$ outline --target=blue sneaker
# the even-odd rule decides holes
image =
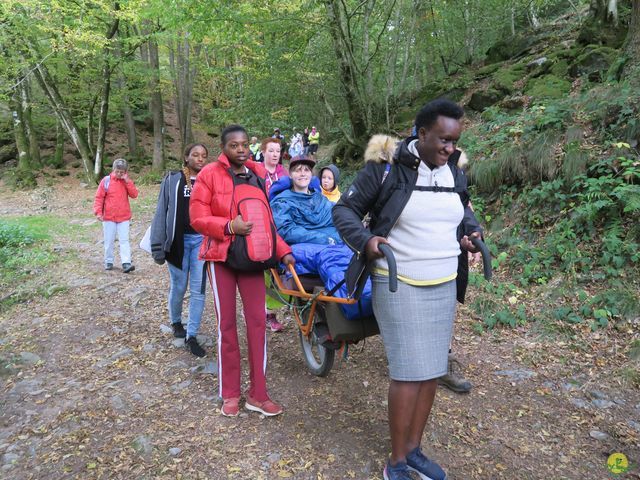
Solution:
[[[412,478],[408,468],[407,463],[399,462],[394,466],[391,465],[390,461],[388,461],[384,468],[383,475],[384,480],[412,480]]]
[[[435,462],[427,458],[421,451],[420,447],[417,447],[407,454],[406,461],[407,459],[407,466],[408,470],[416,472],[422,480],[446,480],[447,476],[443,469]]]

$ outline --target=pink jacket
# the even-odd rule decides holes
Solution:
[[[138,194],[138,190],[131,179],[127,182],[116,177],[113,171],[109,176],[109,182],[108,189],[105,189],[105,181],[106,177],[102,179],[95,194],[94,205],[93,209],[96,216],[102,216],[104,221],[110,221],[118,223],[126,221],[131,219],[131,211],[128,197],[137,198]]]
[[[282,164],[278,164],[273,174],[268,172],[265,167],[266,174],[265,179],[266,180],[267,194],[268,194],[272,185],[280,179],[284,177],[288,177],[289,173]]]

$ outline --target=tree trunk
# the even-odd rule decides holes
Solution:
[[[87,122],[86,139],[87,145],[89,149],[90,154],[93,158],[95,155],[95,148],[94,121],[96,104],[98,103],[98,94],[94,95],[87,113]]]
[[[398,56],[400,50],[399,46],[401,33],[404,36],[406,36],[400,27],[401,17],[401,9],[397,8],[396,14],[394,22],[395,28],[392,53],[389,54],[389,64],[387,68],[386,83],[386,88],[384,102],[386,129],[391,129],[390,99],[395,95],[394,87],[396,82],[396,68]],[[367,95],[368,99],[372,97],[373,93]],[[407,39],[407,42],[410,43],[411,39]],[[398,94],[401,94],[399,90]]]
[[[105,58],[105,63],[102,70],[102,79],[103,83],[100,107],[100,114],[98,128],[97,140],[95,153],[94,172],[97,177],[102,176],[105,145],[107,125],[107,120],[110,91],[110,81],[111,69],[107,60]]]
[[[448,76],[449,74],[449,68],[447,59],[445,58],[443,49],[441,45],[442,41],[441,40],[440,35],[436,21],[436,16],[433,4],[433,0],[430,0],[430,9],[433,26],[432,33],[435,39],[435,43],[438,56],[441,62],[445,75]]]
[[[352,56],[353,48],[351,40],[344,32],[345,14],[338,0],[325,0],[329,21],[329,30],[339,66],[339,79],[344,90],[345,100],[353,134],[345,139],[350,143],[357,145],[365,140],[369,133],[369,126],[366,121],[366,114],[362,106],[357,84],[358,72]]]
[[[531,4],[530,2],[528,10],[528,14],[529,22],[532,28],[535,30],[539,29],[540,25],[540,22],[537,16],[536,9],[532,2]]]
[[[640,0],[633,0],[628,33],[625,42],[625,53],[628,59],[623,72],[623,77],[628,77],[635,72],[636,79],[640,79]]]
[[[618,25],[618,15],[617,0],[590,0],[590,14],[597,20],[606,25]]]
[[[158,46],[155,40],[150,40],[148,43],[149,62],[151,70],[150,85],[151,95],[149,108],[153,119],[153,132],[154,136],[153,143],[153,150],[152,169],[157,172],[161,172],[165,169],[164,146],[164,126],[163,109],[160,80]]]
[[[19,87],[21,98],[24,126],[25,131],[28,141],[29,146],[30,162],[31,167],[33,168],[41,166],[41,159],[39,143],[37,133],[32,118],[31,93],[30,81],[29,77],[25,77],[24,80]]]
[[[123,103],[122,110],[125,128],[127,134],[129,157],[133,160],[138,159],[140,155],[135,127],[135,122],[132,110],[131,111],[130,100],[126,80],[123,75],[118,81],[118,85],[122,90]]]
[[[64,162],[63,155],[64,157],[64,129],[62,123],[57,119],[56,126],[56,144],[54,156],[53,161],[53,166],[58,167],[63,166]]]
[[[29,144],[25,126],[22,100],[20,92],[22,84],[14,91],[11,101],[13,122],[15,141],[18,153],[17,164],[18,168],[21,170],[27,171],[31,169],[31,164]]]
[[[136,130],[135,129],[135,123],[130,103],[129,93],[126,79],[124,73],[121,68],[116,78],[116,84],[122,95],[122,113],[128,142],[129,158],[135,160],[139,158]],[[123,59],[122,48],[119,42],[116,46],[116,53],[119,58]]]
[[[174,86],[174,96],[180,132],[181,150],[188,144],[193,143],[192,122],[192,108],[193,88],[196,72],[196,68],[192,61],[191,52],[191,46],[188,37],[189,33],[184,33],[182,39],[178,39],[174,47],[173,41],[169,45],[169,55],[172,78]],[[199,45],[194,48],[194,60],[198,57],[202,47]]]
[[[69,137],[80,154],[83,164],[86,176],[89,182],[95,182],[97,177],[95,177],[93,161],[86,140],[80,131],[73,117],[66,106],[60,94],[54,81],[50,75],[45,65],[36,58],[36,65],[33,71],[39,84],[57,117],[62,124]]]
[[[117,17],[112,23],[106,35],[106,45],[103,51],[102,86],[102,92],[100,104],[100,114],[98,126],[98,134],[97,139],[94,172],[97,178],[102,176],[103,165],[107,125],[108,127],[108,113],[111,82],[111,64],[112,42],[118,30],[119,24],[119,20]],[[119,5],[117,2],[114,9],[119,10]]]
[[[410,49],[415,43],[416,14],[411,16],[409,31],[407,35],[404,43],[403,60],[402,59],[403,68],[399,85],[398,92],[399,95],[403,95],[405,91],[405,87],[410,61]],[[415,58],[413,60],[415,63]]]

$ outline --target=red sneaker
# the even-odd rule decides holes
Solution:
[[[253,411],[261,413],[266,416],[275,416],[280,414],[283,412],[283,408],[279,405],[269,399],[261,402],[253,399],[247,395],[245,406],[247,410]]]
[[[277,319],[277,318],[276,314],[271,313],[266,315],[266,325],[270,328],[272,332],[278,332],[283,331],[284,327]]]
[[[221,408],[221,415],[229,417],[236,417],[239,413],[239,404],[240,398],[228,398],[223,400],[223,404]]]

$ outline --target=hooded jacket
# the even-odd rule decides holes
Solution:
[[[333,221],[344,241],[355,252],[345,276],[348,290],[358,296],[370,274],[364,247],[373,236],[387,237],[394,226],[412,194],[418,178],[418,170],[421,160],[409,151],[408,146],[415,137],[399,142],[395,138],[384,135],[376,135],[370,140],[365,153],[365,165],[349,188],[342,196],[333,210]],[[464,207],[464,216],[457,232],[457,240],[476,231],[482,234],[482,230],[469,205],[469,195],[467,191],[467,179],[464,172],[456,165],[462,154],[461,150],[456,150],[449,159],[448,163],[453,175],[456,189]],[[467,252],[463,251],[459,257],[457,281],[457,300],[463,304],[468,280],[468,267]],[[367,214],[371,217],[368,226],[364,226],[363,221]]]
[[[138,194],[137,188],[132,180],[125,181],[124,179],[118,178],[113,171],[109,176],[109,186],[105,190],[105,176],[101,181],[96,192],[94,202],[94,214],[98,216],[102,215],[104,221],[109,221],[118,223],[126,221],[131,219],[131,211],[128,197],[137,198]]]
[[[191,195],[190,206],[190,211],[191,226],[198,232],[205,236],[199,254],[199,258],[206,261],[223,262],[227,260],[227,253],[233,237],[225,233],[225,228],[231,219],[233,195],[233,181],[230,163],[225,154],[221,154],[216,161],[205,166],[199,173]],[[266,171],[262,165],[251,160],[246,160],[245,166],[261,179],[265,179]],[[276,240],[276,253],[280,259],[291,252],[290,248],[278,234]]]
[[[322,187],[322,194],[331,202],[335,204],[340,198],[341,194],[338,186],[340,177],[340,172],[337,166],[333,164],[330,164],[321,168],[319,174],[320,180],[322,177],[322,173],[325,169],[331,171],[333,175],[334,179],[334,186],[333,190],[326,190]]]
[[[178,207],[179,197],[186,184],[186,179],[182,171],[175,171],[167,173],[161,184],[156,211],[151,225],[150,240],[153,260],[161,264],[167,257],[167,253],[171,251],[173,243],[176,237],[181,238],[180,231],[176,236],[176,227],[185,222],[179,222],[178,215]],[[180,267],[182,258],[176,266]]]
[[[291,188],[291,180],[288,176],[272,185],[270,193],[271,203],[274,219],[279,233],[288,244],[306,243],[323,244],[329,244],[342,243],[339,235],[333,224],[331,214],[332,204],[321,193],[318,178],[313,176],[309,187],[311,194],[295,192]]]

